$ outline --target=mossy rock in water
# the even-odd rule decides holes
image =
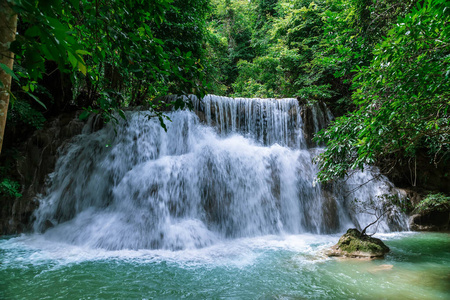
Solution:
[[[356,229],[349,229],[339,240],[337,244],[332,247],[326,254],[329,256],[335,256],[361,258],[381,258],[391,250],[379,239],[368,236],[367,235],[361,236],[361,233]]]

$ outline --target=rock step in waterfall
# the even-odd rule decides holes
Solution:
[[[46,193],[38,198],[40,205],[35,214],[34,230],[43,233],[46,238],[78,245],[111,249],[130,249],[157,248],[177,250],[204,247],[225,239],[272,234],[297,234],[307,232],[321,234],[345,231],[349,227],[370,222],[371,215],[352,214],[347,205],[354,197],[363,201],[391,191],[392,185],[383,178],[373,180],[349,194],[355,187],[373,178],[370,172],[358,173],[349,179],[326,187],[314,183],[317,169],[312,162],[313,155],[321,150],[310,140],[312,133],[324,127],[331,117],[324,105],[303,106],[295,99],[236,99],[209,95],[200,101],[193,99],[195,111],[176,111],[168,113],[172,122],[167,122],[167,133],[162,129],[157,119],[148,119],[145,112],[127,112],[127,119],[115,128],[110,124],[97,132],[89,132],[89,123],[85,131],[64,148],[50,177]],[[396,229],[407,228],[404,219],[399,212],[394,222],[381,221],[378,231],[388,231],[394,224]],[[304,117],[313,124],[305,124]]]

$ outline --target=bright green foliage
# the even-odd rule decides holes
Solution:
[[[234,67],[221,69],[222,83],[227,94],[234,96],[257,97],[298,97],[309,101],[324,100],[337,115],[341,115],[328,130],[321,133],[317,140],[328,145],[326,152],[317,159],[320,168],[319,179],[325,181],[344,176],[352,169],[363,169],[366,164],[383,165],[386,172],[401,158],[414,157],[418,151],[428,153],[435,163],[449,158],[449,120],[448,116],[449,76],[449,2],[443,0],[409,1],[383,0],[294,0],[264,1],[248,1],[225,1],[229,12],[233,9],[235,23],[227,23],[227,31],[220,30],[220,23],[215,18],[209,23],[214,32],[216,41],[222,41],[222,53],[234,51],[237,47],[227,34],[239,28],[249,28],[244,24],[251,24],[252,32],[249,47],[245,48],[247,57],[241,53]],[[239,17],[239,13],[251,7],[258,13],[247,18]],[[224,65],[226,60],[214,59]],[[219,53],[211,51],[209,58]]]
[[[252,60],[255,56],[255,52],[251,44],[252,38],[256,24],[256,14],[257,8],[254,2],[250,2],[246,0],[225,1],[213,0],[211,4],[212,8],[209,16],[206,48],[207,50],[207,60],[206,71],[211,84],[209,92],[216,94],[230,94],[232,91],[232,84],[238,75],[238,69],[237,65],[239,60]]]
[[[82,2],[78,10],[72,6],[73,15],[67,16],[68,22],[77,33],[85,49],[90,49],[86,60],[87,76],[79,81],[78,92],[87,95],[86,103],[90,105],[90,110],[102,114],[108,119],[113,117],[111,111],[118,110],[125,105],[135,105],[150,104],[153,110],[158,110],[157,104],[148,101],[155,97],[171,93],[182,95],[203,93],[202,68],[200,61],[204,18],[207,1],[201,0],[184,2],[167,0],[151,1],[104,1],[99,3],[88,1]],[[80,24],[76,24],[79,19],[84,21]]]
[[[450,210],[450,197],[443,195],[445,194],[439,193],[435,193],[437,194],[428,194],[425,199],[422,200],[415,208],[414,212],[418,213],[425,212],[431,210],[446,211]]]
[[[77,68],[84,72],[85,67],[82,55],[83,52],[74,35],[66,24],[59,19],[63,11],[61,1],[55,1],[17,0],[19,1],[9,1],[14,11],[20,15],[18,27],[19,34],[16,35],[16,39],[10,46],[11,51],[15,53],[15,74],[12,76],[18,86],[13,90],[12,103],[17,99],[29,99],[34,101],[46,109],[46,105],[36,96],[36,89],[38,89],[38,82],[47,71],[45,65],[46,60],[55,62],[58,68],[63,71],[70,71],[67,67],[68,58],[72,57],[75,62]]]
[[[314,57],[314,53],[320,49],[319,43],[322,35],[322,22],[321,15],[324,6],[311,1],[280,1],[277,6],[278,12],[265,15],[266,23],[254,37],[263,37],[260,41],[255,41],[255,46],[261,54],[251,62],[242,62],[238,63],[240,74],[233,86],[235,96],[248,96],[255,91],[259,97],[288,97],[297,96],[307,99],[329,98],[331,94],[326,83],[322,84],[320,71],[312,70],[311,62]]]
[[[319,140],[327,142],[328,149],[318,159],[321,171],[318,179],[327,180],[346,175],[349,169],[363,169],[365,164],[375,164],[389,157],[395,164],[395,158],[402,156],[414,156],[418,149],[426,149],[437,158],[449,154],[450,126],[449,107],[450,83],[449,79],[450,69],[450,8],[447,1],[429,0],[422,5],[418,5],[403,18],[399,18],[398,22],[388,33],[387,37],[375,47],[373,53],[374,57],[369,66],[358,68],[354,83],[357,89],[353,96],[355,104],[360,108],[356,111],[338,119],[331,127],[319,135]]]
[[[229,5],[233,8],[239,3],[239,9],[234,13],[237,15],[246,8],[253,7],[257,13],[256,17],[240,18],[252,26],[250,47],[244,48],[248,54],[253,53],[256,57],[241,55],[237,64],[238,76],[229,76],[231,80],[225,83],[228,87],[228,93],[235,96],[249,96],[272,97],[291,97],[296,96],[309,100],[321,99],[326,100],[336,109],[348,109],[351,70],[355,64],[363,62],[368,65],[374,40],[381,39],[380,32],[385,31],[385,26],[381,26],[379,22],[374,24],[380,27],[375,30],[363,29],[361,23],[377,20],[378,16],[371,16],[363,1],[352,0],[336,1],[317,0],[261,1],[252,2],[231,1]],[[389,4],[377,4],[374,14],[389,9],[394,19],[399,13],[399,9],[391,10]],[[209,25],[218,29],[217,22],[214,18]],[[235,48],[233,43],[229,43],[228,47],[232,52]],[[382,23],[390,19],[383,16]],[[239,28],[246,27],[239,22]],[[357,5],[365,8],[357,9]],[[229,74],[225,69],[222,73]],[[377,35],[371,33],[376,31]]]
[[[294,60],[290,59],[283,65],[283,69],[290,78],[291,88],[286,93],[306,99],[319,99],[329,98],[331,95],[328,85],[324,82],[322,73],[324,70],[318,69],[314,64],[314,60],[316,53],[322,51],[321,41],[323,33],[323,22],[321,16],[324,10],[324,5],[323,1],[308,1],[303,0],[299,1],[287,2],[291,5],[285,7],[286,11],[283,19],[277,22],[277,27],[276,36],[278,40],[285,34],[284,40],[292,55],[294,50],[296,55]]]
[[[283,75],[279,67],[280,62],[280,57],[267,56],[255,58],[252,63],[242,60],[238,62],[239,76],[233,86],[235,92],[234,96],[245,97],[280,97],[280,91],[282,83]]]
[[[206,57],[208,58],[206,64],[206,71],[208,75],[209,79],[209,92],[213,94],[221,95],[225,95],[227,92],[227,82],[229,77],[228,73],[231,67],[230,61],[228,57],[228,43],[227,38],[222,35],[215,29],[211,27],[208,27],[207,39],[206,48]]]
[[[15,54],[16,62],[24,68],[18,74],[23,77],[33,81],[41,79],[46,70],[44,64],[46,60],[51,60],[56,62],[59,68],[65,70],[69,58],[72,58],[76,66],[84,73],[85,69],[82,56],[84,52],[77,42],[76,37],[65,22],[60,20],[61,16],[64,12],[61,1],[53,0],[46,1],[26,0],[20,0],[18,1],[11,1],[13,9],[20,15],[20,22],[19,27],[25,32],[19,33],[16,37],[16,41],[11,44],[10,48]],[[33,92],[31,87],[23,86],[24,89]],[[74,3],[78,3],[78,1],[70,1]]]
[[[49,101],[42,100],[48,94],[42,86],[45,79],[41,74],[54,72],[47,64],[54,61],[60,73],[78,71],[72,78],[75,98],[69,103],[88,108],[85,117],[91,112],[101,113],[107,121],[123,115],[123,106],[147,105],[163,125],[165,104],[154,103],[158,96],[172,93],[182,95],[191,94],[204,95],[208,80],[208,92],[224,95],[252,97],[298,97],[308,101],[324,100],[339,118],[317,138],[328,145],[327,149],[317,160],[320,168],[319,179],[325,181],[344,176],[352,169],[363,169],[366,164],[383,164],[387,170],[401,158],[416,156],[417,152],[428,152],[436,163],[449,158],[450,122],[448,112],[450,87],[449,2],[444,0],[405,1],[391,0],[210,0],[155,0],[51,1],[15,0],[15,9],[21,14],[18,39],[11,47],[18,57],[15,72],[17,97],[48,107]],[[30,124],[31,111],[38,106],[17,105],[17,113],[25,123]],[[186,104],[179,99],[173,103],[176,108]]]
[[[406,14],[410,6],[409,2],[389,0],[378,1],[366,0],[285,0],[271,1],[262,0],[247,2],[249,1],[227,1],[212,11],[220,11],[224,4],[233,13],[234,19],[240,22],[227,22],[218,14],[214,14],[209,24],[216,34],[225,39],[230,53],[239,47],[231,41],[229,31],[245,32],[250,24],[251,31],[250,44],[239,48],[246,51],[247,56],[241,54],[231,70],[222,69],[220,75],[229,79],[222,83],[227,86],[227,93],[236,96],[248,96],[256,92],[254,96],[267,97],[291,97],[296,96],[309,100],[325,100],[339,115],[352,108],[350,85],[355,65],[369,65],[372,58],[372,49],[381,40],[397,17]],[[225,62],[215,58],[225,53],[212,51],[208,56],[221,63],[214,65],[219,68]],[[224,23],[232,27],[227,31],[221,30]],[[238,73],[236,77],[234,66],[237,66]],[[248,13],[249,8],[257,13]],[[249,17],[240,17],[245,13]]]
[[[326,101],[329,106],[337,115],[341,115],[345,112],[356,109],[351,100],[351,82],[356,73],[355,67],[369,66],[373,56],[373,49],[384,37],[389,29],[396,21],[398,17],[406,14],[413,1],[382,0],[329,0],[315,3],[319,3],[320,17],[322,21],[322,31],[318,33],[315,39],[317,43],[313,50],[311,58],[306,65],[305,71],[306,78],[303,90],[308,91],[319,87],[324,94],[318,94],[318,98]],[[316,95],[311,93],[305,93],[309,97]]]
[[[49,102],[67,102],[56,106],[57,109],[69,105],[86,106],[90,112],[101,113],[107,121],[115,118],[115,110],[123,117],[123,106],[148,104],[158,117],[162,116],[159,105],[153,102],[153,98],[170,93],[181,95],[192,94],[203,95],[206,83],[203,79],[202,49],[208,0],[197,0],[183,1],[165,0],[149,1],[139,0],[131,1],[127,0],[81,1],[75,0],[59,1],[13,0],[13,9],[20,15],[19,34],[10,48],[16,54],[15,73],[16,85],[13,91],[15,98],[32,103],[39,103],[45,108],[49,107]],[[55,72],[64,78],[65,83],[55,87],[48,83]],[[73,92],[75,97],[66,99]],[[55,89],[62,89],[60,93],[55,93]]]
[[[20,188],[20,184],[19,183],[8,178],[4,178],[0,183],[0,196],[4,197],[8,197],[17,198],[22,196],[19,192]]]

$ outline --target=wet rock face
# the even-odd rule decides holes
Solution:
[[[409,199],[410,203],[409,211],[410,215],[408,222],[409,224],[409,229],[415,231],[446,231],[450,230],[450,205],[442,204],[434,206],[430,206],[425,209],[419,209],[421,201],[423,201],[426,194],[419,194],[418,192],[411,189],[397,189],[400,193],[402,197]]]
[[[332,117],[329,111],[323,102],[318,102],[314,104],[308,105],[307,103],[299,101],[300,104],[302,104],[302,108],[300,114],[304,123],[303,128],[303,133],[309,148],[314,147],[320,146],[324,146],[316,143],[313,139],[316,133],[325,128],[326,128],[331,121]]]
[[[33,200],[36,195],[43,192],[47,177],[54,169],[59,152],[60,147],[65,145],[71,138],[81,133],[85,123],[77,118],[80,112],[71,112],[62,114],[55,119],[47,123],[43,129],[37,131],[29,138],[20,151],[20,156],[17,161],[17,173],[19,174],[22,187],[22,197],[12,201],[9,199],[0,199],[0,205],[5,208],[0,211],[0,234],[14,234],[21,233],[30,229],[32,212],[37,208],[37,203]]]
[[[338,209],[336,200],[332,190],[330,190],[326,188],[325,187],[322,191],[322,193],[324,198],[323,207],[323,232],[331,232],[333,231],[329,229],[337,229],[340,227],[340,223],[338,213]]]
[[[356,258],[381,258],[391,250],[379,239],[368,236],[361,236],[361,233],[356,229],[349,229],[339,240],[337,244],[332,247],[325,253],[329,256],[347,257]]]
[[[447,171],[450,169],[450,160],[443,159],[438,163],[434,163],[434,157],[430,157],[425,153],[419,151],[416,160],[412,159],[401,161],[400,160],[388,175],[389,179],[398,187],[404,188],[408,188],[412,187],[417,190],[433,191],[437,191],[450,194],[450,172]]]
[[[412,215],[409,220],[411,230],[420,231],[445,231],[450,230],[450,211],[440,210],[430,210],[432,211],[427,211],[417,214]]]

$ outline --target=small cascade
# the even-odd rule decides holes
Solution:
[[[369,168],[368,172],[356,172],[345,181],[345,184],[341,184],[342,192],[346,202],[346,206],[351,208],[355,203],[355,199],[361,202],[356,212],[352,209],[351,219],[356,226],[361,229],[371,223],[375,218],[374,213],[385,212],[387,216],[382,221],[373,226],[368,229],[368,233],[398,231],[404,230],[408,229],[407,219],[398,207],[389,204],[387,209],[382,207],[387,197],[395,197],[402,198],[401,194],[385,176],[381,176],[376,168]]]
[[[303,123],[300,112],[302,108],[300,107],[297,99],[293,98],[289,98],[280,100],[274,99],[238,98],[219,97],[208,94],[201,102],[195,101],[195,107],[205,115],[205,120],[207,125],[215,127],[223,137],[233,132],[238,132],[246,136],[263,145],[272,145],[276,143],[282,146],[287,146],[293,148],[302,149],[306,148],[306,143],[303,136]]]
[[[115,128],[110,124],[91,134],[88,129],[65,148],[58,161],[54,173],[50,175],[48,190],[39,197],[40,208],[35,212],[34,230],[45,234],[48,239],[97,248],[112,249],[169,249],[174,250],[204,247],[222,240],[271,234],[293,234],[306,233],[323,234],[343,231],[353,224],[363,226],[371,216],[353,215],[347,204],[353,195],[363,200],[388,192],[383,180],[373,180],[371,173],[359,173],[352,182],[341,182],[329,187],[314,183],[318,168],[311,161],[318,149],[310,149],[304,135],[304,123],[301,116],[303,107],[294,99],[235,99],[208,95],[201,101],[194,100],[195,111],[175,111],[168,114],[172,121],[167,124],[167,133],[162,129],[158,121],[147,117],[145,112],[127,112],[127,119]],[[313,111],[315,120],[323,120],[314,129],[319,130],[330,114],[317,106]],[[351,189],[362,181],[372,181],[360,188],[357,195]],[[390,224],[383,220],[380,231],[390,231]],[[404,226],[399,220],[397,229]]]

